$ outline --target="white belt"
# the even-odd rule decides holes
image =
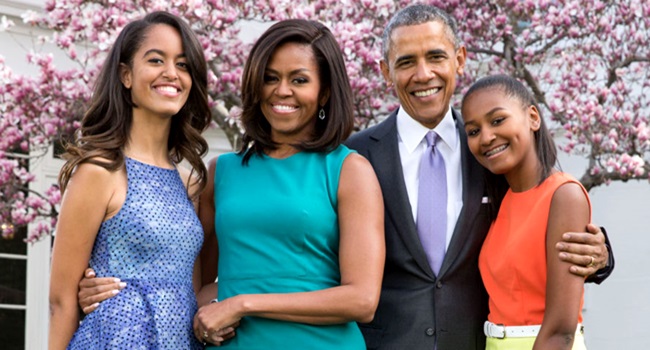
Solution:
[[[495,324],[487,320],[484,324],[484,333],[487,337],[496,338],[502,339],[511,337],[515,338],[526,337],[535,337],[538,335],[541,325],[519,326],[507,326]],[[579,323],[576,332],[582,334],[583,332],[583,326]]]
[[[522,326],[505,326],[486,321],[484,324],[484,332],[487,337],[503,339],[503,338],[514,337],[536,337],[541,327],[540,325]]]

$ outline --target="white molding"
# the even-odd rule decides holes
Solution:
[[[26,310],[26,306],[25,305],[7,304],[0,304],[0,309],[20,310]]]
[[[0,0],[0,16],[5,15],[10,19],[15,21],[17,20],[22,23],[22,19],[21,15],[29,10],[37,12],[43,12],[43,6],[45,1],[22,1]]]
[[[0,253],[0,259],[22,260],[27,260],[27,255],[16,254]]]

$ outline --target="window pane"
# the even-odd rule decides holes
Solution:
[[[27,260],[0,259],[0,304],[12,304],[25,305],[26,275]]]
[[[25,346],[24,342],[25,334],[25,310],[14,310],[0,309],[0,333],[0,344],[2,344],[2,349],[9,350],[22,350]]]
[[[23,241],[26,237],[27,228],[20,228],[15,231],[13,238],[4,239],[0,235],[0,253],[27,255],[27,244]]]

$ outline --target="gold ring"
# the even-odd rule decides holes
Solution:
[[[203,333],[203,337],[204,339],[208,339],[209,335],[207,331],[204,331]]]
[[[588,267],[593,267],[595,262],[595,259],[592,255],[591,257],[590,255],[591,261],[587,266]]]

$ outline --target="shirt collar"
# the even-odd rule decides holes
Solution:
[[[397,114],[397,129],[401,142],[405,145],[408,152],[412,153],[422,141],[428,131],[433,130],[437,133],[440,138],[450,149],[454,149],[458,141],[455,125],[450,107],[441,121],[434,129],[430,129],[424,126],[411,117],[404,109],[400,107]]]

